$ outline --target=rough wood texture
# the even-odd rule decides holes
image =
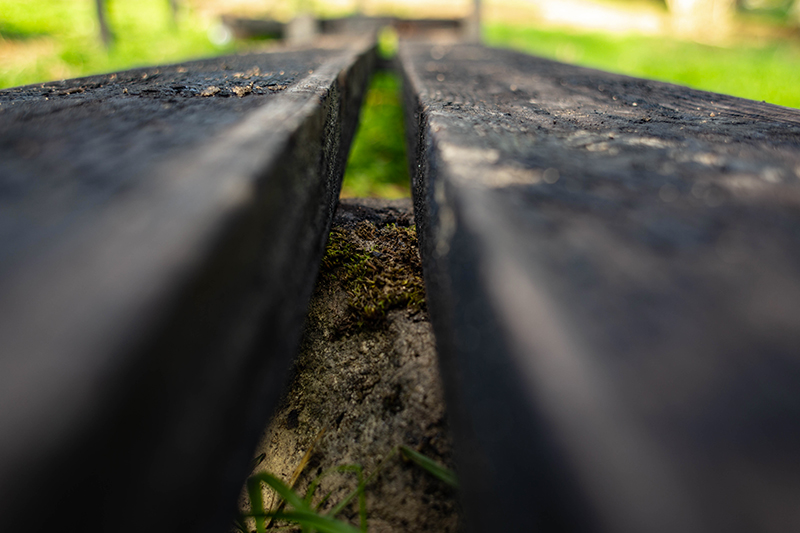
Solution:
[[[472,46],[449,47],[404,43],[399,57],[405,75],[414,195],[432,321],[436,333],[465,495],[466,524],[474,531],[566,530],[623,532],[788,531],[800,526],[800,111],[555,63],[521,54]]]
[[[3,345],[0,372],[0,530],[54,528],[131,531],[221,530],[228,520],[260,430],[279,396],[288,364],[295,351],[335,202],[364,87],[375,59],[371,43],[332,44],[327,48],[230,57],[0,91],[0,337]]]

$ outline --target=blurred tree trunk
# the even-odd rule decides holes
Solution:
[[[730,33],[734,14],[736,9],[736,0],[666,0],[673,22],[673,28],[677,34],[687,37],[707,39],[714,39],[724,37]]]
[[[102,42],[107,48],[113,40],[113,35],[108,24],[106,12],[105,0],[95,0],[97,14],[100,30]]]
[[[796,25],[800,26],[800,0],[794,0],[790,8],[789,14],[790,18]]]
[[[113,32],[111,30],[109,25],[106,10],[106,0],[95,0],[95,3],[101,37],[103,44],[107,47],[110,45],[114,38]],[[178,0],[168,0],[171,15],[173,23],[177,25],[177,17],[179,6]]]
[[[178,23],[178,18],[179,4],[178,0],[168,0],[169,7],[170,11],[172,27],[173,30],[177,29]]]
[[[464,33],[464,37],[468,42],[479,43],[481,42],[481,0],[473,0],[473,8],[471,13],[467,16],[465,29]]]

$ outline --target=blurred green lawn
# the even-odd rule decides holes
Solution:
[[[778,40],[759,46],[742,44],[725,48],[665,38],[545,30],[490,23],[484,30],[486,44],[513,48],[550,58],[630,75],[661,80],[781,105],[800,108],[800,44]],[[353,146],[343,186],[343,194],[351,196],[377,196],[390,197],[409,194],[409,180],[403,147],[402,116],[398,94],[400,82],[391,73],[380,73],[374,81],[362,114],[362,124]]]
[[[157,63],[172,62],[192,57],[209,56],[229,51],[233,48],[212,45],[207,35],[207,25],[183,3],[175,26],[166,0],[113,0],[108,2],[109,23],[117,39],[107,51],[100,42],[93,0],[0,0],[0,88],[109,71]]]
[[[738,44],[727,47],[719,47],[667,38],[544,30],[496,24],[486,26],[484,34],[486,43],[494,46],[509,47],[557,60],[635,76],[661,80],[710,91],[723,93],[800,109],[800,42],[774,40],[760,45]]]
[[[202,19],[183,2],[177,25],[171,19],[167,0],[109,0],[109,20],[117,39],[107,51],[99,41],[93,0],[0,0],[0,88],[128,68],[134,66],[170,62],[237,51],[233,45],[216,46],[208,38],[209,21]],[[665,38],[575,32],[500,24],[488,24],[484,31],[487,44],[518,49],[546,57],[631,75],[652,78],[787,106],[800,108],[800,43],[775,40],[760,45],[744,44],[723,48]],[[409,195],[409,181],[405,153],[399,81],[394,74],[379,71],[373,79],[362,114],[362,122],[353,144],[343,187],[343,195],[395,197]]]
[[[400,100],[400,81],[397,75],[391,72],[379,71],[374,75],[361,112],[361,122],[351,150],[342,187],[342,195],[346,197],[372,197],[395,198],[410,196],[410,181],[406,159],[402,104]]]

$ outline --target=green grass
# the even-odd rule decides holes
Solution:
[[[251,475],[246,482],[247,495],[251,506],[251,512],[241,514],[234,522],[235,528],[241,533],[249,532],[248,521],[253,519],[256,533],[265,533],[271,526],[273,520],[287,522],[301,526],[303,533],[312,533],[316,531],[323,533],[367,533],[367,513],[365,491],[370,482],[379,474],[389,461],[398,454],[454,489],[459,487],[458,480],[454,472],[428,457],[405,445],[401,445],[393,448],[381,461],[372,473],[366,477],[361,466],[356,464],[336,466],[318,475],[310,484],[304,496],[299,495],[288,485],[275,476],[267,472],[262,472]],[[326,511],[321,510],[331,496],[330,491],[314,506],[312,502],[323,478],[334,472],[349,472],[357,475],[357,487],[346,497]],[[358,529],[336,518],[351,502],[357,498],[359,513],[359,525]],[[266,506],[263,496],[262,485],[266,485],[277,493],[283,502],[272,509]],[[286,504],[292,508],[288,511],[283,509]]]
[[[210,42],[207,35],[207,25],[184,4],[178,16],[177,26],[173,23],[167,0],[112,0],[108,2],[109,23],[117,39],[108,50],[101,45],[93,0],[0,0],[0,88],[123,69],[129,67],[178,61],[188,58],[214,55],[230,51],[232,47],[218,47]]]
[[[543,30],[491,23],[485,29],[486,44],[517,49],[557,60],[635,76],[667,81],[700,89],[723,93],[786,106],[800,108],[800,43],[776,40],[764,45],[740,44],[724,48],[666,38]]]
[[[373,197],[396,198],[410,196],[410,183],[406,158],[403,119],[400,92],[400,80],[396,74],[380,70],[373,76],[361,113],[361,121],[351,149],[342,188],[342,195],[353,197]]]

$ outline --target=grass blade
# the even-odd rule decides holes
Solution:
[[[359,533],[359,530],[350,525],[335,519],[315,513],[312,511],[301,511],[296,510],[292,511],[283,511],[269,514],[277,520],[285,520],[297,523],[304,527],[316,529],[322,533]]]
[[[329,500],[333,493],[333,491],[329,491],[315,507],[315,511],[319,511],[325,503]]]
[[[342,465],[336,469],[341,472],[357,472],[359,482],[357,488],[330,510],[327,514],[329,517],[334,517],[346,507],[354,497],[358,496],[363,490],[362,472],[363,471],[360,465]]]
[[[253,477],[247,479],[247,491],[251,506],[251,513],[255,518],[256,533],[266,533],[266,519],[264,515],[265,511],[264,507],[263,494],[261,488],[260,480]]]
[[[262,453],[256,457],[252,460],[251,461],[248,468],[249,468],[250,473],[251,472],[266,459],[266,453]]]
[[[277,519],[295,522],[305,530],[313,529],[318,530],[322,533],[358,533],[358,530],[347,524],[329,517],[320,515],[313,511],[300,496],[278,478],[268,473],[264,472],[252,476],[248,481],[248,491],[251,502],[252,510],[251,516],[255,518],[257,533],[266,533],[267,519]],[[295,510],[289,511],[265,512],[263,504],[263,495],[261,491],[261,483],[265,483],[270,487]]]
[[[293,506],[296,510],[301,511],[313,512],[298,494],[294,492],[291,488],[282,481],[270,473],[263,472],[253,475],[248,481],[248,488],[252,485],[258,488],[258,500],[261,501],[260,483],[264,483],[271,487],[281,497],[288,503]],[[254,497],[255,495],[250,493],[251,502],[255,503]],[[262,503],[259,512],[264,512]]]
[[[360,471],[358,475],[359,487],[359,505],[360,525],[362,533],[367,533],[367,515],[366,504],[365,485],[362,474]]]
[[[367,533],[367,517],[366,506],[365,487],[366,485],[364,480],[362,467],[358,465],[347,465],[342,467],[342,471],[351,471],[356,473],[358,483],[356,491],[357,492],[359,504],[360,528],[362,533]]]
[[[407,446],[403,445],[400,448],[401,453],[407,458],[412,461],[435,477],[454,488],[458,488],[458,482],[454,472],[426,456]]]
[[[311,506],[311,504],[314,495],[320,484],[322,480],[332,473],[341,471],[342,466],[336,466],[328,469],[323,472],[316,477],[310,484],[306,492],[304,499],[307,505]],[[319,509],[320,504],[315,508]],[[328,493],[328,497],[329,497],[331,493]]]

